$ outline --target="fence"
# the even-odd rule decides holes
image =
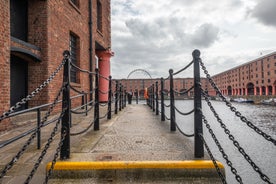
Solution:
[[[124,86],[117,81],[115,82],[116,90],[112,92],[112,81],[111,75],[107,78],[103,76],[99,75],[98,68],[93,72],[82,69],[72,63],[70,57],[70,51],[64,51],[63,55],[63,59],[61,63],[48,79],[44,81],[41,85],[27,96],[13,106],[7,111],[0,116],[0,124],[3,120],[22,114],[37,111],[37,126],[17,136],[7,140],[0,142],[0,149],[15,142],[29,135],[30,136],[21,148],[3,168],[0,172],[0,182],[10,169],[12,169],[25,152],[37,136],[37,149],[41,149],[41,129],[50,124],[54,125],[50,135],[34,165],[24,183],[29,183],[35,174],[38,168],[42,162],[54,139],[57,137],[59,129],[61,130],[60,139],[54,152],[51,168],[46,175],[44,183],[47,183],[52,173],[54,166],[59,155],[62,160],[70,158],[70,137],[82,134],[90,130],[92,126],[95,131],[100,130],[100,120],[105,118],[110,119],[112,118],[112,113],[116,114],[126,106],[126,94],[123,90]],[[17,112],[15,111],[29,101],[35,96],[39,94],[43,89],[47,87],[62,69],[63,67],[63,82],[53,102],[51,103],[32,108]],[[77,71],[85,73],[92,79],[94,76],[95,82],[95,88],[91,91],[80,91],[72,86],[70,82],[70,71],[73,66]],[[78,132],[71,133],[72,124],[71,114],[78,114],[87,116],[88,112],[92,111],[94,108],[94,116],[86,128]],[[109,81],[109,86],[108,91],[101,91],[99,88],[99,77]],[[71,100],[81,98],[81,105],[71,109]],[[99,94],[108,94],[108,102],[103,103],[99,101]],[[107,113],[100,117],[100,106],[104,107],[107,106],[106,112]],[[45,116],[41,119],[41,110],[47,108]],[[70,97],[70,91],[75,91],[77,95]],[[94,100],[88,101],[88,96],[94,96]],[[62,102],[62,106],[60,110],[56,106]],[[115,106],[112,108],[112,103]],[[54,110],[55,110],[55,114],[53,115]],[[51,117],[51,120],[47,120]]]
[[[216,111],[210,100],[210,97],[206,91],[201,87],[200,76],[200,66],[212,87],[215,89],[218,95],[226,105],[234,114],[236,116],[250,128],[260,135],[266,140],[270,142],[275,146],[276,144],[276,140],[257,127],[244,116],[225,98],[211,77],[200,57],[200,50],[194,50],[192,54],[193,60],[184,68],[174,73],[172,69],[169,70],[169,76],[166,78],[161,78],[159,83],[158,81],[154,84],[148,87],[149,97],[147,103],[154,112],[157,115],[161,114],[161,121],[170,120],[170,131],[176,131],[176,127],[184,136],[190,137],[194,137],[194,154],[195,158],[202,158],[204,155],[204,147],[205,147],[216,168],[217,172],[221,179],[222,183],[227,183],[225,177],[220,170],[206,140],[204,139],[203,132],[203,125],[205,125],[213,140],[218,148],[228,167],[230,167],[231,171],[238,183],[243,183],[242,179],[237,170],[233,165],[229,157],[221,145],[202,110],[202,98],[205,100],[223,131],[239,152],[252,168],[260,177],[265,183],[272,183],[269,177],[261,171],[260,167],[254,162],[248,154],[231,133]],[[174,81],[173,77],[189,68],[193,63],[194,67],[194,85],[188,90],[180,92],[174,89]],[[189,112],[181,112],[175,105],[174,94],[185,94],[194,89],[194,108]],[[188,134],[180,129],[176,120],[175,112],[179,113],[182,117],[194,113],[194,134]],[[164,89],[164,80],[170,80],[170,89],[169,93],[170,99],[170,104],[165,104],[164,99],[164,95],[166,92]],[[170,117],[166,117],[165,111],[166,107],[170,109]],[[161,89],[159,90],[159,85]],[[159,98],[159,93],[161,97]]]

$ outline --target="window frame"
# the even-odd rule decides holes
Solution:
[[[80,46],[79,40],[79,36],[72,32],[70,32],[69,37],[69,49],[71,56],[71,62],[75,65],[79,67],[80,63],[79,64],[80,49],[79,44]],[[80,83],[80,80],[79,73],[76,68],[72,67],[71,66],[70,75],[70,82],[76,83]]]
[[[97,32],[98,30],[101,34],[103,30],[103,23],[102,19],[103,17],[102,12],[103,14],[102,7],[102,2],[99,0],[97,0]]]

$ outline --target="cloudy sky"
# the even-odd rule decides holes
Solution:
[[[210,0],[111,0],[112,49],[116,54],[111,60],[111,70],[113,78],[126,78],[130,72],[136,69],[141,69],[146,70],[151,74],[153,78],[168,76],[168,71],[171,67],[175,72],[187,65],[192,59],[191,53],[195,49],[201,50],[201,57],[211,75],[216,74],[241,64],[257,58],[263,55],[276,51],[276,0],[220,0],[216,1]],[[131,74],[130,78],[147,77],[142,71]],[[186,77],[191,76],[192,71],[188,71],[178,77]]]

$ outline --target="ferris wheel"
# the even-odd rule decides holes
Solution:
[[[148,76],[151,80],[152,78],[149,72],[143,69],[136,69],[132,71],[128,74],[127,79],[131,78],[129,77],[136,78],[148,78]]]

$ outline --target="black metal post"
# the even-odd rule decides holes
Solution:
[[[84,94],[85,94],[83,90],[82,93],[82,100],[81,107],[82,105],[81,109],[84,109],[85,99],[84,98]]]
[[[173,69],[171,69],[169,70],[170,80],[170,124],[171,122],[170,127],[171,131],[176,131],[175,115],[175,111],[174,96],[174,86],[173,81],[174,83],[173,78]]]
[[[156,111],[156,115],[159,115],[159,104],[158,99],[159,101],[158,96],[158,82],[157,80],[155,84],[156,88],[155,86],[155,90],[156,94],[155,92],[156,104],[155,102],[156,105],[156,109],[155,107]]]
[[[165,121],[165,114],[164,99],[164,80],[165,79],[161,78],[161,121]]]
[[[125,106],[124,103],[125,99],[124,96],[125,98],[124,90],[124,86],[122,84],[122,108],[123,110]]]
[[[152,85],[152,109],[154,113],[155,111],[155,88],[153,83]]]
[[[148,90],[149,94],[149,106],[152,108],[150,109],[154,108],[152,106],[152,90],[151,85]]]
[[[95,82],[95,99],[94,114],[94,121],[95,119],[94,126],[94,130],[96,131],[100,129],[99,124],[99,72],[97,67],[95,70],[96,71]]]
[[[119,111],[123,110],[122,109],[122,95],[123,97],[122,92],[122,85],[120,82],[119,93]]]
[[[124,91],[123,95],[124,93],[124,97],[123,100],[124,98],[123,108],[126,107],[127,95],[127,93],[125,89]]]
[[[202,115],[201,111],[202,107],[201,96],[201,91],[200,72],[200,64],[199,66],[200,58],[200,51],[198,50],[194,50],[192,54],[193,55],[194,67],[194,107],[195,111],[194,116],[194,120],[195,126],[194,124],[195,140],[195,153],[194,153],[196,158],[200,158],[204,157],[204,148],[202,139],[201,139],[199,134],[203,134],[202,119]]]
[[[112,78],[113,77],[109,76],[109,84],[108,99],[108,112],[107,119],[111,119],[111,107],[112,93]]]
[[[63,135],[65,132],[65,138],[64,138],[62,146],[61,145],[60,158],[61,160],[68,159],[70,156],[70,134],[71,116],[70,112],[71,110],[70,91],[70,58],[70,52],[68,51],[64,51],[63,56],[66,61],[64,66],[63,81],[64,88],[62,98],[62,109],[65,110],[62,119],[61,135]]]
[[[116,81],[115,94],[115,114],[119,113],[118,112],[118,98],[119,92],[118,81]]]
[[[37,110],[37,149],[40,149],[41,147],[41,130],[40,126],[41,122],[41,112],[40,108],[38,109]]]
[[[85,93],[85,111],[86,111],[85,115],[87,116],[88,114],[87,109],[88,111],[88,106],[87,108],[88,103],[88,99],[87,95],[89,94]]]
[[[136,98],[136,104],[138,104],[138,89],[136,89],[136,94],[135,92]]]

